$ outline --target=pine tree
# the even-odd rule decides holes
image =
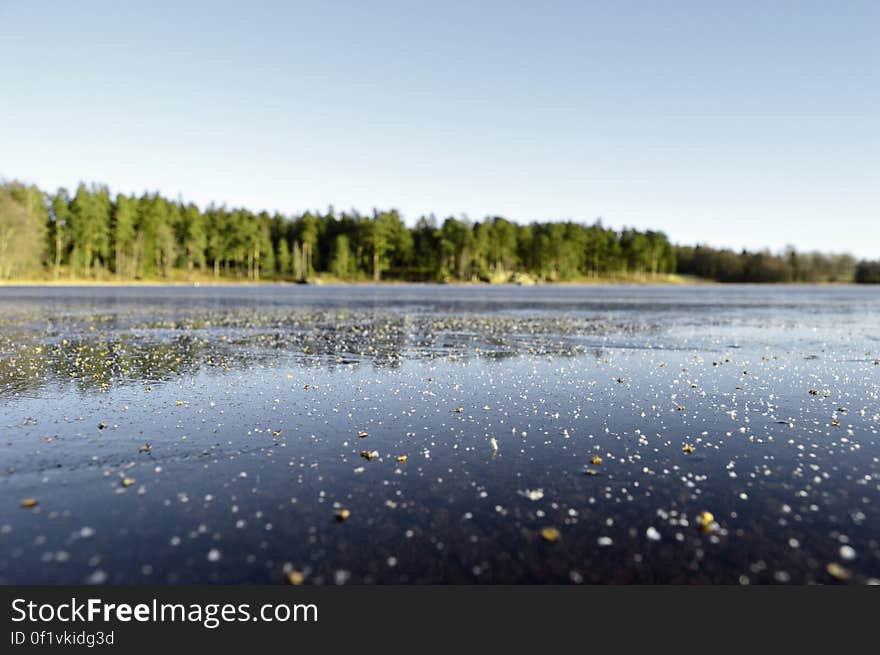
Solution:
[[[69,243],[70,217],[69,198],[66,190],[60,187],[50,202],[50,212],[51,220],[50,225],[51,247],[53,266],[53,279],[59,279]]]
[[[330,271],[334,276],[340,279],[346,279],[351,277],[353,260],[348,237],[344,234],[339,234],[334,241],[333,253],[331,262]]]
[[[278,243],[276,260],[278,273],[282,278],[286,277],[289,274],[291,265],[291,257],[286,237],[281,237]]]
[[[113,210],[112,221],[112,233],[114,249],[114,269],[117,277],[129,279],[135,276],[134,262],[136,207],[136,200],[118,193]]]

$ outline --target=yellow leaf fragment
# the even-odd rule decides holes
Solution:
[[[826,567],[826,572],[834,578],[840,581],[845,581],[850,579],[851,575],[850,571],[836,562],[831,562]]]
[[[697,515],[696,521],[698,528],[703,532],[707,532],[711,531],[713,526],[714,520],[714,516],[710,511],[704,511]]]
[[[553,527],[546,527],[541,530],[540,534],[542,539],[546,541],[551,543],[559,541],[561,537],[561,533],[557,528]]]

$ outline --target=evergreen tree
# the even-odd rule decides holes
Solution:
[[[110,239],[110,214],[111,204],[106,187],[96,187],[88,188],[81,182],[70,205],[71,239],[73,246],[73,261],[72,274],[90,277],[108,262]]]
[[[61,274],[61,269],[67,256],[67,251],[71,240],[70,233],[70,201],[66,189],[59,188],[51,200],[49,208],[50,220],[49,235],[51,239],[50,251],[52,256],[53,279],[58,280]]]
[[[112,238],[114,249],[114,269],[117,277],[128,278],[134,277],[136,273],[135,266],[135,244],[136,234],[135,227],[137,215],[136,208],[136,200],[118,193],[113,210],[112,219]]]
[[[283,278],[289,274],[291,265],[291,257],[289,247],[286,238],[282,237],[278,243],[276,259],[277,269],[278,274]]]
[[[348,236],[344,234],[338,234],[335,239],[330,269],[330,272],[336,277],[342,279],[347,279],[354,273],[354,262],[350,248]]]

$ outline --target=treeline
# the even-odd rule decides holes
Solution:
[[[397,210],[375,211],[367,216],[354,211],[306,212],[292,216],[212,205],[202,209],[193,204],[147,192],[140,196],[112,195],[106,186],[80,184],[72,194],[63,189],[47,194],[33,186],[12,182],[0,185],[0,278],[47,277],[51,278],[145,280],[215,278],[219,279],[307,281],[318,275],[344,280],[475,281],[573,281],[591,279],[645,279],[678,273],[725,282],[869,281],[878,271],[845,255],[751,253],[673,246],[663,232],[607,229],[599,222],[589,225],[576,222],[536,222],[524,226],[495,216],[477,222],[451,217],[441,221],[432,216],[421,217],[412,228],[405,225]],[[866,275],[856,275],[866,266]]]
[[[862,261],[857,264],[855,272],[855,281],[859,283],[880,284],[880,261]]]
[[[31,274],[42,269],[57,278],[167,279],[201,275],[258,281],[264,279],[307,280],[319,272],[343,279],[442,281],[501,280],[520,273],[542,281],[564,281],[622,273],[657,275],[675,272],[674,249],[662,232],[627,230],[617,232],[597,224],[588,226],[572,222],[517,224],[496,216],[476,223],[451,217],[440,222],[432,216],[420,218],[414,227],[407,227],[397,211],[375,211],[368,216],[353,212],[308,212],[293,216],[212,205],[203,210],[195,205],[149,193],[140,196],[112,195],[107,187],[81,184],[72,195],[64,189],[45,195],[38,188],[10,182],[1,188],[10,217],[0,216],[0,221],[18,224],[16,242],[0,255],[9,265],[4,277]]]
[[[676,246],[677,268],[678,273],[728,283],[781,283],[792,282],[807,283],[868,281],[857,276],[856,271],[868,262],[858,263],[850,254],[800,253],[790,247],[782,255],[769,252],[737,252],[727,249],[718,249],[702,246]]]

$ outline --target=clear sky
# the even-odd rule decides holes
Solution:
[[[676,242],[746,247],[796,247],[880,257],[880,1],[630,1],[526,2],[450,1],[178,2],[0,1],[0,176],[34,182],[45,188],[74,187],[79,180],[105,182],[115,191],[158,190],[171,197],[288,212],[314,208],[399,208],[410,223],[421,214],[483,216],[496,213],[518,221],[569,219],[665,230]]]

